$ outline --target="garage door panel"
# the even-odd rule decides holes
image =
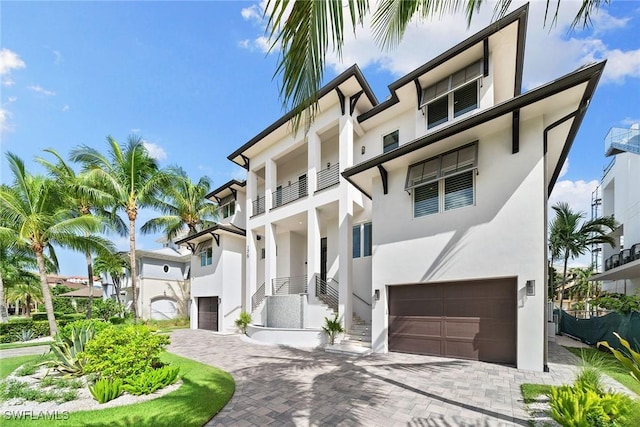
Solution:
[[[515,364],[516,356],[516,279],[497,279],[431,284],[403,285],[389,287],[389,347],[391,351],[438,355],[480,360],[501,363]]]
[[[198,328],[203,329],[217,331],[218,329],[218,297],[198,297]]]

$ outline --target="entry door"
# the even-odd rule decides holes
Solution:
[[[218,331],[218,297],[198,297],[198,328],[207,330]]]
[[[320,258],[321,256],[320,265],[320,277],[322,281],[320,293],[326,294],[327,267],[327,238],[321,238],[321,243]]]

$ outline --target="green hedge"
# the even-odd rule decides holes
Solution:
[[[41,320],[35,321],[32,319],[22,319],[19,321],[13,321],[9,323],[0,323],[0,343],[16,342],[16,334],[24,330],[33,330],[35,337],[49,336],[50,332],[49,325],[47,320]],[[76,319],[57,319],[57,324],[59,329],[68,323]]]
[[[46,312],[36,312],[31,314],[31,319],[34,321],[44,321],[48,320]],[[64,319],[65,315],[63,313],[55,312],[54,311],[54,315],[56,319]]]

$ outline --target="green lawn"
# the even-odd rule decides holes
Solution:
[[[615,357],[609,353],[593,348],[577,348],[565,347],[566,349],[580,358],[582,357],[583,353],[587,358],[592,357],[603,357],[608,363],[601,369],[609,376],[625,386],[638,395],[640,395],[640,382],[637,381],[629,374]]]
[[[549,394],[552,386],[548,385],[540,384],[521,384],[521,393],[523,397],[524,403],[528,404],[536,401],[539,396]]]
[[[46,342],[28,342],[24,343],[22,342],[8,343],[4,343],[0,344],[0,350],[9,349],[40,346],[46,346],[50,344],[53,340]]]
[[[137,404],[100,410],[69,413],[69,420],[49,420],[41,419],[9,420],[3,419],[2,426],[29,426],[39,423],[43,425],[82,426],[201,426],[221,410],[231,398],[235,389],[235,383],[230,374],[217,368],[209,366],[165,352],[161,360],[180,367],[180,373],[183,383],[178,389],[157,399]],[[0,378],[6,377],[9,373],[20,365],[35,358],[33,355],[2,360],[0,367]],[[64,418],[60,413],[58,418]]]

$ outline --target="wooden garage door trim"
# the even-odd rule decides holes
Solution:
[[[433,355],[477,360],[516,365],[516,298],[517,280],[513,278],[491,279],[389,286],[389,319],[388,338],[390,351]]]
[[[203,329],[215,331],[218,331],[218,296],[212,297],[198,297],[198,329]]]

